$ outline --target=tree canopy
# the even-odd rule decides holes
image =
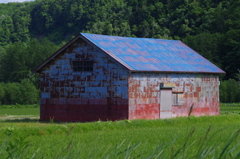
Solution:
[[[0,82],[19,82],[23,79],[28,78],[31,70],[42,61],[55,51],[60,46],[79,32],[85,32],[110,35],[139,37],[171,39],[181,40],[209,60],[221,68],[227,73],[221,78],[225,80],[232,79],[238,80],[236,76],[240,67],[240,0],[37,0],[29,2],[0,4]]]

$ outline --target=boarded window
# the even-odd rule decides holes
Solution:
[[[172,105],[180,105],[178,106],[183,105],[183,93],[173,93],[172,96]]]
[[[72,62],[73,64],[73,71],[78,72],[89,71],[93,71],[93,61],[74,61]]]

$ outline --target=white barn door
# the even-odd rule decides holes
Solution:
[[[172,117],[172,89],[161,89],[160,92],[160,117],[161,119],[170,118]]]

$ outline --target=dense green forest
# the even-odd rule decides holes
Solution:
[[[17,87],[17,84],[26,81],[36,87],[28,87],[36,90],[38,77],[35,75],[31,74],[31,70],[75,35],[79,32],[84,32],[111,35],[154,38],[173,39],[181,40],[206,58],[224,70],[226,74],[221,76],[222,83],[221,88],[223,90],[220,94],[223,102],[240,102],[239,74],[240,64],[240,0],[36,0],[31,2],[0,4],[0,80],[2,86],[0,89],[0,97],[1,103],[16,104],[13,102],[24,103],[22,99],[18,101],[13,101],[7,93],[8,87]],[[234,97],[225,91],[235,89]],[[18,88],[21,95],[21,87]]]

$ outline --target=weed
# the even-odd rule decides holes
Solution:
[[[50,117],[50,123],[54,123],[54,117]]]
[[[14,127],[8,127],[5,133],[8,137],[9,136],[12,135],[15,129]]]

